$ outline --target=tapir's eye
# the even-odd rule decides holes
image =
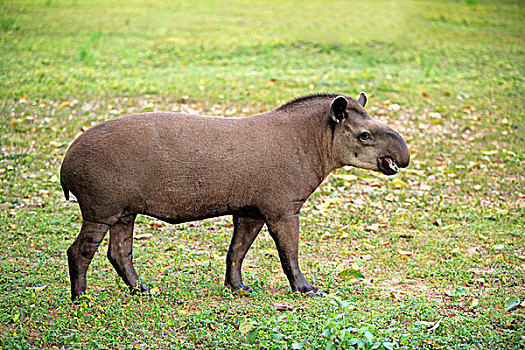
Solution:
[[[370,134],[371,133],[365,132],[364,132],[359,135],[359,139],[362,141],[370,140],[372,138]]]

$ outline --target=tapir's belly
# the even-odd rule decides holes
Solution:
[[[212,164],[212,167],[201,167],[189,166],[185,169],[180,167],[162,167],[155,177],[159,180],[146,182],[142,192],[147,194],[143,199],[144,203],[142,214],[159,218],[172,223],[183,222],[225,215],[238,214],[257,216],[261,215],[256,205],[261,202],[259,196],[265,192],[257,190],[253,187],[254,183],[260,185],[260,178],[254,179],[253,174],[249,174],[238,164]]]

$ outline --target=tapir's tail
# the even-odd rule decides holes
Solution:
[[[60,184],[61,182],[61,186],[63,190],[66,200],[69,200],[69,191],[64,182],[61,179]]]

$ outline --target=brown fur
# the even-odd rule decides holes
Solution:
[[[91,128],[72,143],[64,159],[61,170],[61,182],[67,199],[69,190],[78,199],[83,219],[82,230],[68,252],[73,299],[85,291],[87,266],[108,229],[111,235],[108,257],[119,274],[131,288],[146,291],[132,265],[132,242],[133,222],[137,214],[149,215],[171,223],[177,223],[225,215],[234,215],[234,232],[227,258],[226,285],[233,290],[250,290],[241,281],[241,265],[246,252],[265,223],[276,243],[282,264],[293,291],[314,294],[319,290],[310,285],[299,270],[298,253],[299,211],[303,203],[333,169],[348,165],[386,172],[380,158],[387,155],[402,167],[408,166],[409,156],[407,146],[399,134],[371,118],[363,109],[367,96],[361,95],[358,101],[324,93],[296,99],[268,113],[241,118],[223,118],[167,113],[145,113],[113,119]],[[357,137],[365,130],[374,136],[373,143],[366,143]]]

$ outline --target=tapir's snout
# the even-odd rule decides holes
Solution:
[[[401,154],[398,161],[398,165],[399,167],[404,168],[408,167],[408,166],[410,162],[410,154],[409,149],[405,141],[402,137],[402,136],[398,134],[400,141],[402,144],[402,149],[400,153]]]
[[[402,136],[398,133],[394,131],[388,133],[389,137],[387,150],[388,148],[389,153],[385,155],[378,158],[377,163],[379,171],[386,175],[393,175],[398,173],[400,168],[405,168],[409,165],[410,159],[410,153],[407,145],[405,141]]]
[[[398,160],[398,166],[402,168],[407,168],[410,162],[410,153],[407,145],[403,138],[399,135],[400,140],[402,144],[399,157]]]

